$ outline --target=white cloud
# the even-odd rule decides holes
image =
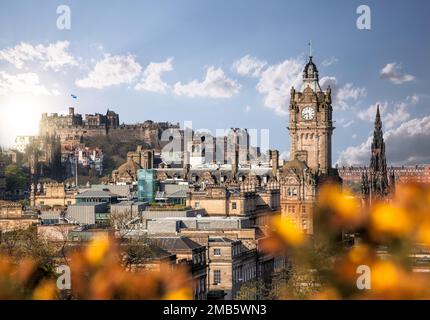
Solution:
[[[330,76],[324,76],[326,77],[322,77],[319,82],[322,89],[323,90],[325,90],[330,86],[332,90],[335,90],[337,86],[337,81],[336,77]]]
[[[70,43],[67,41],[59,41],[57,42],[46,45],[40,44],[34,46],[28,43],[22,42],[14,47],[10,47],[2,50],[0,50],[0,60],[4,60],[14,65],[16,68],[21,69],[29,62],[38,62],[46,69],[51,69],[57,71],[63,67],[68,65],[71,66],[77,66],[77,61],[68,51]]]
[[[136,84],[135,89],[141,91],[147,91],[161,93],[166,93],[167,89],[170,88],[168,84],[162,81],[161,77],[163,73],[173,71],[172,61],[173,63],[173,58],[171,57],[165,60],[167,61],[157,63],[152,61],[146,68],[143,73],[143,76],[140,82]]]
[[[273,110],[276,114],[283,115],[288,115],[288,108],[291,86],[296,88],[301,84],[302,78],[303,62],[301,58],[293,58],[291,59],[287,59],[276,65],[270,65],[261,73],[257,88],[258,92],[265,95],[264,102],[264,106]]]
[[[350,104],[352,101],[356,101],[360,98],[366,96],[367,93],[365,88],[355,87],[354,87],[352,83],[348,83],[340,87],[335,90],[335,102],[334,106],[336,107],[340,107],[342,110],[346,110],[350,108]]]
[[[337,161],[338,164],[347,166],[354,165],[367,165],[370,160],[371,144],[373,137],[369,136],[367,140],[357,146],[350,146],[341,152]]]
[[[388,107],[388,102],[384,101],[386,102],[378,102],[369,106],[367,109],[359,111],[357,114],[357,117],[362,120],[371,122],[375,120],[377,105],[379,105],[380,111],[383,117]]]
[[[328,59],[323,60],[321,64],[323,65],[321,66],[327,67],[338,62],[339,60],[339,59],[333,56]]]
[[[253,77],[258,77],[261,73],[263,69],[267,64],[267,62],[256,58],[249,55],[247,55],[236,61],[233,65],[233,69],[236,73],[240,75],[245,76],[249,75]]]
[[[430,163],[430,115],[422,118],[415,118],[403,123],[398,127],[390,129],[384,134],[384,138],[386,146],[387,163],[399,165],[406,164]],[[339,155],[338,163],[342,165],[367,165],[370,160],[370,149],[372,137],[370,135],[366,141],[357,146],[349,147]]]
[[[340,118],[340,119],[336,121],[336,123],[342,125],[342,127],[346,128],[350,126],[354,123],[354,120],[348,120],[344,118]]]
[[[16,93],[27,93],[39,95],[49,95],[57,93],[55,92],[50,92],[45,86],[41,85],[38,75],[34,73],[25,73],[14,75],[12,75],[2,71],[0,71],[0,95],[4,95]]]
[[[380,102],[370,105],[367,109],[359,111],[357,114],[358,118],[365,121],[373,122],[375,118],[376,114],[377,105],[379,104],[380,111],[383,123],[384,126],[389,129],[409,119],[410,118],[410,114],[407,109],[409,106],[417,104],[420,100],[418,95],[414,94],[401,101],[389,104],[387,101]]]
[[[249,105],[247,105],[244,110],[246,114],[247,113],[250,112],[251,108]]]
[[[402,102],[399,103],[395,105],[395,109],[391,112],[389,112],[384,116],[382,118],[385,124],[386,129],[387,128],[392,128],[401,123],[409,119],[410,115],[408,111],[407,112],[407,107],[406,103]]]
[[[352,83],[346,83],[345,85],[341,86],[338,85],[336,77],[331,76],[327,76],[320,79],[320,85],[323,90],[326,90],[329,85],[332,89],[333,103],[333,107],[336,109],[347,110],[351,108],[351,102],[357,102],[361,98],[367,96],[367,89],[359,87],[355,87]]]
[[[227,77],[222,69],[212,66],[207,69],[205,79],[202,81],[194,80],[188,83],[184,84],[177,82],[174,86],[174,93],[179,96],[198,97],[225,98],[229,98],[238,93],[241,87],[241,85],[236,81]]]
[[[290,160],[290,151],[286,151],[282,152],[279,156],[280,161],[281,160],[288,161]]]
[[[138,77],[141,72],[141,65],[136,61],[134,56],[130,55],[122,56],[124,55],[118,55],[114,56],[107,54],[103,59],[97,62],[93,69],[85,78],[76,80],[75,82],[78,87],[87,88],[93,88],[100,89],[111,86],[122,84],[130,83]]]
[[[352,139],[356,139],[357,138],[357,134],[355,133],[352,135]]]
[[[394,83],[395,84],[404,84],[402,83],[413,81],[416,77],[410,74],[403,74],[401,69],[401,65],[395,62],[392,63],[389,63],[384,66],[380,73],[381,80],[382,79],[386,79]]]

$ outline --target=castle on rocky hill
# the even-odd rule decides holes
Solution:
[[[111,110],[107,110],[106,114],[86,114],[84,118],[81,114],[76,114],[74,108],[70,107],[67,115],[60,115],[56,113],[51,114],[43,113],[40,121],[39,132],[39,136],[59,136],[62,142],[70,138],[81,139],[88,137],[103,136],[109,135],[114,136],[119,140],[125,142],[134,139],[139,140],[149,145],[154,148],[158,148],[161,144],[160,142],[162,131],[169,129],[179,129],[179,123],[175,124],[168,122],[155,122],[148,120],[142,123],[132,124],[120,124],[119,115]]]

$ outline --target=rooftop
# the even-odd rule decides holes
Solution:
[[[177,236],[175,237],[160,237],[152,238],[155,244],[158,246],[162,247],[164,249],[169,251],[169,250],[173,251],[178,250],[192,250],[194,249],[203,247],[203,246],[186,237],[181,236]]]

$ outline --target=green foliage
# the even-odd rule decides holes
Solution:
[[[12,191],[24,187],[26,182],[27,176],[25,172],[18,166],[15,164],[10,164],[5,167],[6,186],[8,191]]]
[[[93,148],[98,147],[102,149],[103,153],[103,166],[105,174],[109,174],[127,160],[127,152],[136,150],[137,145],[141,145],[144,147],[149,147],[148,145],[139,140],[135,139],[131,139],[126,142],[121,141],[118,137],[108,135],[106,136],[85,137],[84,142],[86,146]]]

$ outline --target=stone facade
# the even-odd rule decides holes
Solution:
[[[387,170],[395,174],[395,180],[396,184],[401,183],[409,183],[430,184],[430,165],[417,165],[413,166],[390,166]],[[349,184],[359,184],[362,180],[362,175],[370,168],[362,166],[351,166],[347,167],[339,167],[338,171],[344,183]]]
[[[4,201],[0,201],[0,233],[20,229],[25,229],[33,225],[36,225],[39,221],[36,215],[30,214],[26,214],[23,207],[20,203],[16,202]]]
[[[46,183],[42,184],[38,183],[36,187],[34,184],[32,184],[30,194],[30,202],[31,206],[51,206],[49,207],[58,206],[67,206],[73,204],[75,204],[76,200],[75,198],[77,191],[74,186],[69,186],[68,184],[60,183]]]
[[[198,209],[203,209],[208,216],[254,216],[261,212],[271,213],[279,209],[279,188],[275,182],[266,188],[260,188],[258,189],[254,186],[247,187],[246,185],[242,185],[238,188],[211,185],[202,190],[191,190],[188,194],[186,202],[188,206]]]

